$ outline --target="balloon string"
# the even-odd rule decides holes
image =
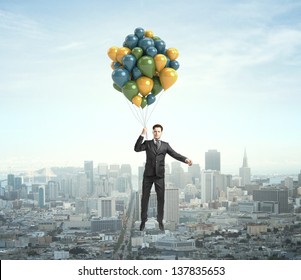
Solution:
[[[146,121],[147,123],[150,118],[154,110],[159,102],[159,101],[161,98],[161,97],[165,91],[163,91],[159,96],[157,101],[154,103],[156,103],[153,108],[149,116]]]
[[[143,125],[143,121],[141,120],[139,115],[138,115],[137,111],[134,111],[132,107],[132,103],[130,103],[130,102],[125,96],[126,102],[128,105],[133,115],[140,124]]]

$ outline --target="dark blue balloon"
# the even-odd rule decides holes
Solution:
[[[180,66],[178,61],[174,60],[172,61],[170,61],[169,66],[170,67],[174,69],[174,70],[178,70]]]
[[[118,62],[114,62],[113,66],[114,70],[122,66],[122,64]]]
[[[148,96],[147,94],[147,104],[150,105],[154,103],[156,99],[156,98],[151,92]]]
[[[134,55],[130,54],[127,54],[129,55],[126,55],[122,58],[122,62],[126,70],[127,69],[130,73],[134,67],[136,63],[136,59]]]
[[[135,80],[142,76],[142,73],[138,67],[134,67],[132,71],[132,76],[134,80]]]
[[[130,76],[129,72],[126,69],[118,68],[119,69],[115,69],[112,73],[112,78],[115,84],[116,83],[121,89],[124,86],[127,81],[129,81],[130,77]]]
[[[145,50],[149,47],[154,47],[154,42],[151,38],[145,37],[147,38],[140,39],[138,43],[138,46],[142,48],[145,53],[147,51]]]
[[[138,39],[142,39],[144,36],[144,29],[140,27],[136,28],[134,32],[135,34],[138,38]]]
[[[154,57],[157,53],[157,49],[156,48],[151,46],[152,47],[148,47],[146,50],[146,54],[149,56]]]
[[[162,40],[155,40],[154,43],[156,48],[158,52],[158,54],[164,54],[165,52],[166,45],[164,41]]]
[[[126,47],[127,47],[131,49],[135,48],[138,44],[138,40],[139,40],[137,36],[133,34],[128,35],[125,39],[125,43]]]

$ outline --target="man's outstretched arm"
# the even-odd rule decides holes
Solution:
[[[145,151],[146,149],[145,143],[143,142],[144,138],[145,137],[147,132],[147,128],[143,128],[141,135],[139,136],[135,144],[134,149],[136,152]]]
[[[187,158],[176,152],[171,148],[169,144],[168,143],[168,147],[167,152],[169,155],[177,160],[178,160],[187,164],[190,166],[192,165],[192,160]]]

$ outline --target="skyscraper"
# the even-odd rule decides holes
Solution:
[[[218,173],[220,172],[209,170],[202,170],[201,175],[201,199],[203,203],[208,203],[217,199],[218,197],[218,193],[216,185],[216,175],[220,174]]]
[[[85,161],[84,164],[84,171],[86,175],[87,179],[87,193],[88,195],[92,195],[94,191],[94,187],[93,172],[93,161]]]
[[[45,186],[39,186],[38,191],[38,206],[39,208],[43,208],[45,205]]]
[[[220,152],[219,152],[216,150],[207,150],[209,151],[205,152],[205,169],[208,170],[213,170],[220,171],[221,169],[220,156]]]
[[[243,164],[241,168],[239,168],[239,175],[241,178],[241,185],[243,186],[247,185],[251,183],[251,171],[249,167],[248,168],[248,163],[247,159],[246,148],[244,151]]]
[[[185,181],[184,170],[182,167],[181,162],[175,161],[171,163],[171,178],[170,178],[172,183],[178,188],[183,189],[185,186]]]
[[[177,188],[166,188],[165,191],[164,219],[165,220],[171,222],[175,222],[177,225],[179,221],[179,189]]]

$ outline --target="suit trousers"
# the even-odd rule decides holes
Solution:
[[[164,176],[163,178],[153,177],[146,177],[146,175],[143,179],[142,191],[141,206],[141,221],[146,221],[147,219],[147,215],[149,200],[151,189],[153,184],[155,185],[155,189],[157,197],[157,220],[158,222],[162,222],[164,214],[164,206],[165,184]]]

